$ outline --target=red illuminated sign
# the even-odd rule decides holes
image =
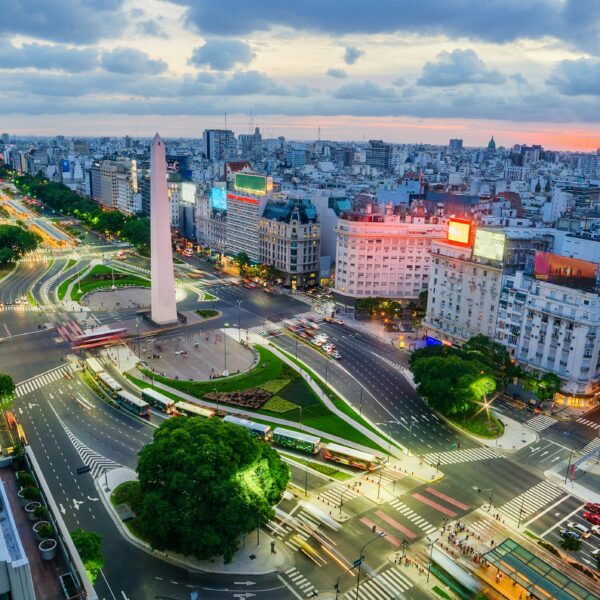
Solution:
[[[260,203],[257,199],[230,193],[227,194],[227,199],[230,200],[235,200],[257,205]]]
[[[450,243],[461,246],[470,246],[471,242],[472,222],[468,220],[454,218],[450,218],[448,224],[448,228],[447,241]]]

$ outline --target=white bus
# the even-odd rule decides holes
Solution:
[[[324,456],[329,460],[357,468],[371,471],[377,468],[380,462],[375,455],[357,450],[334,443],[328,443],[324,449]]]
[[[150,387],[142,389],[142,399],[148,402],[153,407],[167,414],[172,414],[175,410],[175,405],[174,401],[163,394]]]
[[[122,386],[112,377],[108,373],[104,372],[100,372],[97,376],[97,380],[110,394],[113,398],[117,399],[117,393],[122,390]]]
[[[126,391],[122,390],[117,393],[117,402],[126,410],[140,416],[149,416],[149,407],[148,403]]]
[[[206,418],[210,418],[214,416],[214,411],[210,409],[205,408],[192,403],[181,401],[176,404],[175,409],[180,414],[187,416],[198,416]]]
[[[104,372],[104,368],[102,366],[96,358],[90,357],[85,360],[85,366],[90,373],[95,377],[100,373]]]
[[[270,441],[272,437],[272,432],[270,426],[257,423],[230,415],[223,417],[223,421],[237,425],[245,428],[253,435],[266,441]]]

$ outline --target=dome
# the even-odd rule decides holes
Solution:
[[[494,140],[494,137],[492,136],[488,144],[487,148],[490,150],[495,150],[496,148],[496,144]]]

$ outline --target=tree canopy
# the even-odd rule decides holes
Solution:
[[[97,533],[86,531],[82,529],[76,529],[71,532],[72,540],[80,556],[92,583],[94,583],[100,570],[104,564],[104,560],[101,549],[102,536]]]
[[[16,387],[12,378],[10,375],[0,373],[0,409],[5,410],[9,410],[12,406],[15,397]]]
[[[39,235],[19,226],[11,225],[0,225],[0,264],[6,264],[17,260],[27,253],[35,250],[38,246],[41,240]]]
[[[237,549],[240,536],[252,530],[272,517],[274,504],[278,503],[289,480],[289,468],[269,445],[253,437],[244,428],[215,419],[181,417],[168,420],[155,432],[153,442],[143,448],[139,455],[138,472],[142,499],[139,520],[140,530],[154,548],[169,549],[201,559],[222,555],[226,561],[230,560]]]

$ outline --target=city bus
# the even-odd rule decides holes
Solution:
[[[149,403],[153,407],[167,414],[173,414],[175,411],[175,404],[173,400],[152,388],[147,387],[142,389],[142,399]]]
[[[317,454],[321,448],[321,442],[320,438],[314,436],[291,430],[280,427],[278,427],[273,430],[273,440],[275,444],[308,453]]]
[[[343,464],[351,466],[355,468],[372,471],[378,467],[379,461],[375,455],[357,450],[334,443],[328,443],[324,449],[324,455],[326,459]]]
[[[149,407],[148,403],[126,391],[122,390],[117,393],[117,400],[118,404],[128,411],[139,416],[149,416]]]
[[[100,373],[104,372],[104,368],[102,366],[96,358],[92,357],[85,359],[85,366],[88,371],[95,377]]]
[[[113,398],[117,399],[117,393],[122,390],[122,386],[112,377],[107,373],[103,371],[97,374],[97,380],[101,385]]]
[[[223,417],[223,421],[243,427],[249,431],[251,435],[258,437],[265,441],[270,441],[272,437],[272,432],[270,426],[252,422],[248,420],[230,415]]]
[[[214,416],[215,412],[213,410],[209,409],[196,405],[192,403],[181,401],[176,404],[175,408],[176,412],[186,416],[198,416],[206,418],[210,418]]]

